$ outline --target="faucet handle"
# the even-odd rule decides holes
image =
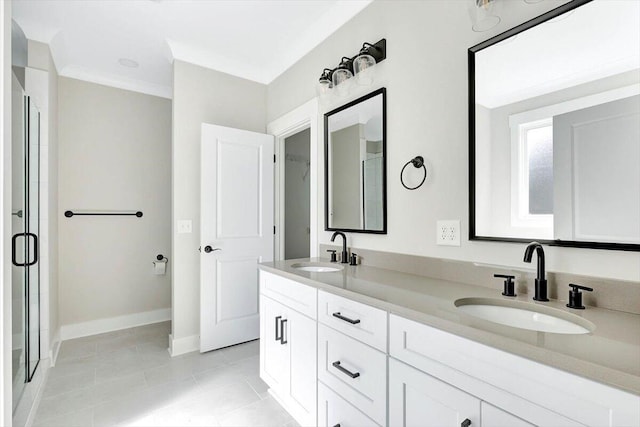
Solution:
[[[572,288],[569,292],[569,302],[566,306],[573,309],[585,309],[585,307],[582,303],[582,294],[581,290],[588,291],[593,291],[593,288],[588,287],[571,283],[568,285]]]
[[[515,284],[514,282],[515,276],[511,275],[494,274],[494,277],[499,278],[504,278],[504,285],[503,283],[504,288],[502,294],[504,296],[510,297],[514,297],[518,295],[515,292]]]
[[[357,254],[352,252],[351,254],[350,261],[350,265],[353,266],[357,265],[358,263],[358,258]]]
[[[330,253],[330,262],[337,262],[336,250],[328,250],[326,251]]]

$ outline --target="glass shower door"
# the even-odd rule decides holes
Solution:
[[[26,334],[26,297],[27,271],[23,265],[28,256],[25,244],[26,222],[26,162],[25,96],[22,88],[16,77],[12,74],[12,380],[13,410],[17,406],[25,386],[27,377],[26,370],[27,357]]]
[[[26,384],[33,378],[40,358],[39,261],[39,200],[40,114],[32,100],[26,95],[16,77],[12,75],[12,259],[12,382],[13,410],[18,405]]]

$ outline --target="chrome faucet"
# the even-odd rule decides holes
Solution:
[[[524,262],[531,263],[533,252],[535,249],[537,256],[537,277],[535,280],[535,287],[534,300],[539,301],[550,301],[547,297],[547,281],[545,277],[545,257],[543,248],[541,244],[536,241],[532,242],[526,247],[524,255]]]
[[[339,231],[335,231],[337,232],[334,232],[331,238],[331,240],[333,243],[336,237],[337,236],[341,236],[343,240],[343,248],[341,258],[341,263],[347,263],[349,262],[349,258],[347,250],[347,241],[346,237],[344,233]]]

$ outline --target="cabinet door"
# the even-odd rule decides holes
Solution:
[[[311,319],[293,310],[289,310],[288,318],[284,328],[284,338],[289,348],[290,378],[290,396],[293,410],[297,412],[295,418],[299,420],[306,420],[303,425],[316,425],[316,321]]]
[[[390,357],[389,362],[389,427],[458,427],[466,425],[471,426],[480,426],[480,400],[458,389],[404,364]],[[464,422],[469,419],[470,425]]]
[[[515,416],[493,406],[485,402],[481,402],[482,424],[483,427],[535,427],[535,426]]]
[[[287,319],[287,308],[273,300],[260,294],[260,313],[261,318],[260,331],[260,376],[279,396],[286,396],[289,392],[289,350],[284,340],[280,339],[282,332],[282,321]]]

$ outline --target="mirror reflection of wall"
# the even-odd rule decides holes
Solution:
[[[326,135],[325,140],[326,162],[326,180],[327,222],[326,226],[328,230],[346,230],[366,232],[385,232],[385,166],[384,116],[384,88],[325,115]]]
[[[640,244],[640,2],[595,0],[475,52],[475,137],[475,235],[489,237]]]
[[[284,232],[285,242],[285,259],[308,258],[310,253],[310,164],[310,129],[306,129],[284,139],[285,167],[285,197],[285,228]]]

